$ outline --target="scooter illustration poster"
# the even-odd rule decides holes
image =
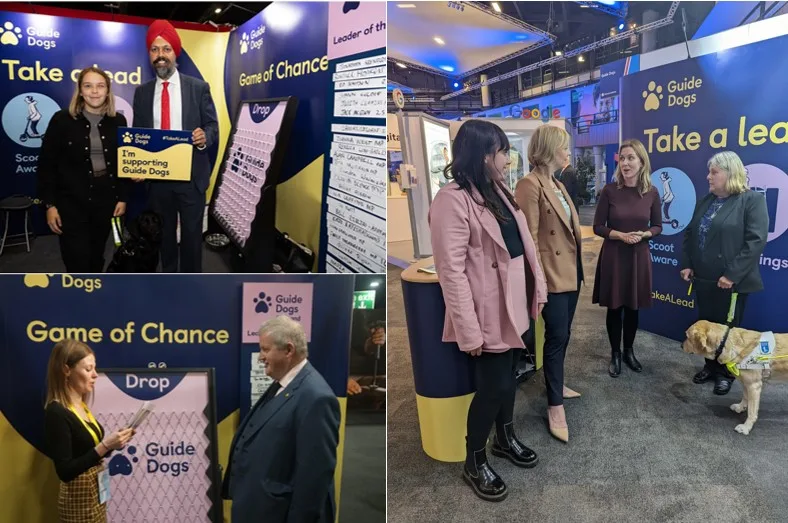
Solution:
[[[53,115],[60,110],[60,106],[52,99],[44,94],[32,92],[27,92],[16,96],[7,103],[2,114],[2,123],[4,131],[9,138],[19,145],[31,148],[40,148],[44,134]]]

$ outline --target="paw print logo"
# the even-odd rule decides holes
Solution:
[[[50,282],[50,278],[54,274],[28,274],[24,276],[24,283],[26,287],[31,288],[39,287],[43,288],[47,288]]]
[[[109,475],[114,476],[118,475],[129,476],[133,473],[133,469],[132,461],[135,464],[139,462],[139,458],[135,455],[138,449],[134,446],[127,446],[126,451],[131,458],[130,460],[123,452],[116,453],[109,462]]]
[[[660,100],[664,98],[662,86],[658,86],[653,80],[648,85],[648,91],[643,91],[642,95],[645,100],[644,107],[646,111],[657,110],[660,106]]]
[[[244,32],[241,37],[240,46],[240,54],[243,54],[242,55],[247,53],[249,49],[249,36],[248,34]]]
[[[125,132],[122,136],[122,141],[127,144],[130,143],[132,143],[133,139],[132,134],[129,132]]]
[[[253,300],[256,304],[255,311],[257,313],[268,313],[271,307],[272,303],[272,299],[269,295],[268,297],[264,292],[260,292],[258,297]]]
[[[13,26],[15,25],[11,22],[6,21],[0,29],[0,44],[7,45],[11,45],[15,46],[18,45],[22,36],[22,31],[19,27]]]

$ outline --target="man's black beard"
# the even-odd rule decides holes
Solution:
[[[154,66],[154,68],[158,77],[164,80],[166,80],[171,77],[174,73],[176,68],[174,64],[170,64],[168,65],[164,65]]]

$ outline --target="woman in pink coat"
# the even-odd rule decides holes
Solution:
[[[443,341],[454,342],[475,361],[476,392],[468,411],[465,464],[462,477],[483,500],[500,501],[508,495],[507,487],[487,462],[486,447],[491,427],[496,428],[491,454],[508,459],[520,467],[534,467],[538,460],[536,454],[516,438],[512,423],[516,387],[515,370],[523,344],[522,336],[529,329],[529,317],[536,318],[547,300],[546,283],[524,215],[503,182],[503,173],[509,162],[509,143],[505,133],[497,126],[487,121],[469,120],[462,125],[452,145],[453,161],[446,169],[446,178],[453,181],[439,190],[430,209],[430,227],[435,264],[446,306]]]

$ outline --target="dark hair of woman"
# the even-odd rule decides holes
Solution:
[[[468,120],[462,124],[452,144],[452,160],[446,167],[444,173],[446,179],[453,179],[458,185],[460,190],[468,191],[475,203],[490,210],[500,223],[508,220],[501,209],[498,197],[495,193],[494,184],[498,186],[515,210],[520,209],[510,192],[501,180],[491,178],[484,157],[489,154],[494,156],[501,151],[508,153],[510,146],[508,139],[502,129],[493,123],[481,120]],[[483,201],[478,201],[471,190],[475,186]]]

